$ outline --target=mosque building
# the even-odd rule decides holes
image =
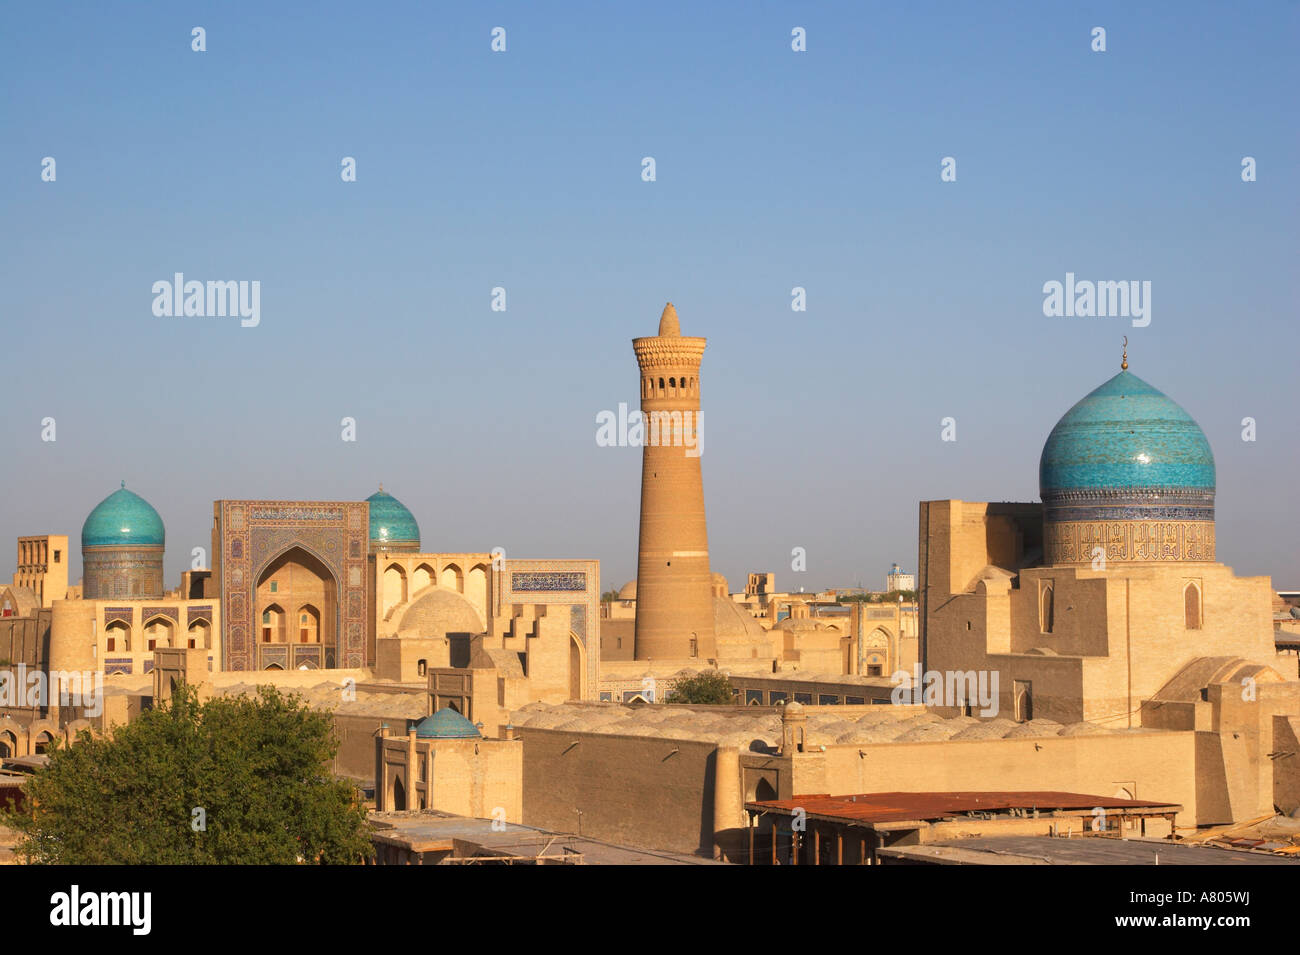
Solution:
[[[921,653],[926,671],[999,673],[999,712],[1021,723],[1043,718],[1066,724],[1082,721],[1111,728],[1174,728],[1216,731],[1215,744],[1198,749],[1197,779],[1230,819],[1272,806],[1272,761],[1258,756],[1273,750],[1274,719],[1300,714],[1300,683],[1284,681],[1273,637],[1271,581],[1266,577],[1239,577],[1215,559],[1215,464],[1207,438],[1191,416],[1169,397],[1128,370],[1126,353],[1119,373],[1082,398],[1056,423],[1043,448],[1040,463],[1041,504],[922,501],[919,534]]]

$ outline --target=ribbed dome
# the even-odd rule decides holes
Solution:
[[[1042,451],[1040,462],[1040,490],[1046,503],[1051,492],[1070,489],[1164,488],[1213,490],[1216,481],[1213,454],[1202,430],[1187,412],[1166,395],[1128,371],[1122,371],[1076,403],[1054,427]]]
[[[416,727],[416,737],[423,739],[480,739],[482,735],[475,725],[459,713],[448,707],[424,718]]]
[[[412,545],[418,548],[420,541],[420,533],[418,524],[409,510],[399,500],[381,489],[366,499],[369,506],[369,537],[372,545]]]
[[[125,546],[163,547],[165,540],[164,525],[159,515],[147,501],[127,489],[123,481],[122,487],[108,496],[93,509],[83,524],[81,538],[82,548]]]

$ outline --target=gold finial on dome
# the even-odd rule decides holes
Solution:
[[[661,337],[667,336],[676,337],[680,337],[680,329],[678,317],[672,302],[668,302],[663,310],[659,326],[658,335]]]
[[[1123,342],[1124,344],[1121,367],[1122,370],[1128,370],[1127,353],[1127,336],[1124,336]]]

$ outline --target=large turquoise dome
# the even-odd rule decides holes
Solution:
[[[163,547],[165,540],[164,525],[159,515],[146,500],[126,489],[123,481],[122,487],[108,496],[95,507],[84,522],[81,535],[82,548],[125,546]]]
[[[1040,490],[1044,493],[1064,489],[1095,488],[1181,488],[1214,489],[1216,481],[1213,454],[1204,434],[1192,417],[1168,396],[1125,369],[1080,400],[1056,424],[1043,449],[1040,461]]]
[[[399,500],[381,489],[366,499],[369,506],[369,538],[372,545],[377,546],[418,549],[420,541],[419,525],[411,513]]]
[[[1043,551],[1047,564],[1089,563],[1094,569],[1105,570],[1105,561],[1213,561],[1215,552],[1214,510],[1216,477],[1213,455],[1205,435],[1189,414],[1168,396],[1128,371],[1126,361],[1122,371],[1080,400],[1055,424],[1040,457],[1040,492],[1043,504]]]

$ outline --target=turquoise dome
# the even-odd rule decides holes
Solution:
[[[378,545],[419,546],[420,533],[418,524],[409,510],[393,496],[383,491],[382,488],[365,500],[369,505],[369,536],[371,544]]]
[[[1214,458],[1206,437],[1193,418],[1171,398],[1125,369],[1080,400],[1056,424],[1043,448],[1040,463],[1040,491],[1045,503],[1059,491],[1138,489],[1146,491],[1192,490],[1212,496],[1216,481]]]
[[[123,481],[122,487],[108,496],[94,508],[83,524],[81,539],[83,548],[119,546],[163,547],[165,539],[164,525],[159,515],[147,501],[127,489]]]
[[[454,709],[445,708],[425,718],[416,725],[416,738],[427,739],[480,739],[482,735],[475,725]]]

